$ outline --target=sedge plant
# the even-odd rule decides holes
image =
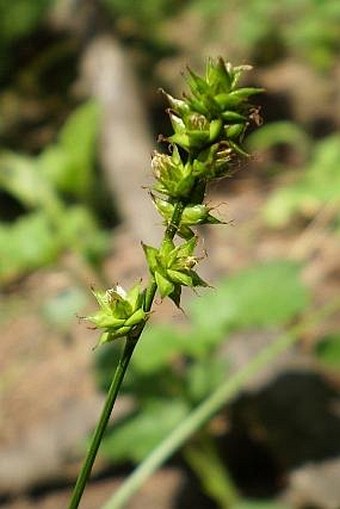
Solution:
[[[165,225],[163,240],[158,248],[142,243],[149,272],[149,279],[144,285],[140,281],[127,291],[118,284],[105,291],[92,290],[100,309],[86,319],[101,331],[99,346],[123,337],[125,342],[109,388],[104,406],[70,500],[69,509],[76,509],[80,502],[132,354],[149,318],[156,294],[162,299],[169,298],[180,308],[182,287],[196,288],[209,286],[197,273],[197,266],[201,258],[195,254],[199,238],[194,231],[195,226],[206,224],[217,224],[222,222],[212,214],[205,200],[207,186],[210,182],[230,175],[241,157],[249,156],[242,145],[249,124],[258,122],[258,110],[250,104],[249,99],[262,90],[257,88],[243,87],[239,84],[242,74],[251,68],[247,66],[235,67],[218,57],[218,60],[208,59],[204,76],[199,76],[188,68],[185,76],[189,91],[178,100],[162,90],[169,105],[168,112],[173,131],[169,137],[160,139],[168,144],[168,153],[154,152],[151,165],[155,181],[150,191],[151,198]]]

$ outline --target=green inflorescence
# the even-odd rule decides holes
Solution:
[[[248,155],[243,146],[243,139],[248,125],[258,119],[258,114],[249,101],[250,96],[259,93],[262,89],[239,86],[239,81],[244,71],[250,70],[249,66],[235,67],[221,59],[207,61],[205,75],[201,77],[188,68],[186,80],[189,90],[180,100],[163,91],[169,105],[168,112],[174,133],[167,138],[160,138],[169,144],[169,154],[154,152],[151,165],[155,181],[150,193],[155,206],[162,218],[166,228],[162,245],[158,248],[142,244],[150,274],[149,286],[143,290],[140,283],[126,293],[118,286],[104,292],[93,291],[101,309],[87,319],[103,332],[99,343],[104,343],[123,336],[136,338],[136,331],[141,332],[148,318],[154,295],[158,291],[161,298],[170,297],[179,307],[182,287],[208,286],[195,271],[199,259],[194,253],[198,240],[192,228],[202,224],[223,223],[211,214],[211,209],[204,202],[206,186],[212,180],[230,175],[236,160]],[[174,240],[176,236],[185,239],[176,245]]]

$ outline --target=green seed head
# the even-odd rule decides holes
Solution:
[[[100,339],[100,344],[110,341],[123,336],[127,336],[132,333],[135,328],[143,323],[147,320],[148,316],[143,309],[143,293],[140,288],[140,284],[136,284],[128,293],[119,285],[105,291],[97,291],[93,290],[93,294],[97,301],[100,309],[94,314],[87,317],[87,320],[93,323],[96,328],[102,329],[102,335]]]
[[[207,286],[207,283],[200,278],[193,269],[198,263],[198,259],[193,253],[197,244],[197,237],[193,237],[187,241],[177,246],[172,241],[168,240],[164,242],[159,250],[150,246],[143,245],[144,250],[150,271],[154,278],[162,298],[169,296],[179,306],[179,299],[177,298],[180,294],[181,286],[193,287],[200,286]],[[176,300],[172,297],[176,296]]]

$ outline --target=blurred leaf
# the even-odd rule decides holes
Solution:
[[[100,229],[91,212],[84,205],[73,205],[75,206],[65,208],[61,220],[59,233],[61,241],[65,248],[71,249],[82,254],[90,261],[94,263],[104,255],[108,248],[108,235],[104,231]]]
[[[39,174],[48,180],[54,188],[62,190],[64,186],[64,179],[69,179],[68,175],[70,164],[70,159],[67,153],[60,144],[54,144],[46,147],[43,152],[39,155],[35,161],[39,168]]]
[[[276,261],[253,267],[243,271],[223,281],[217,288],[202,297],[191,302],[190,313],[194,323],[194,327],[201,333],[207,335],[225,331],[245,328],[284,325],[298,313],[304,310],[308,302],[307,292],[300,281],[299,276],[299,266],[294,263],[286,261]]]
[[[319,206],[319,201],[302,186],[296,186],[294,187],[280,188],[274,192],[265,205],[263,211],[264,218],[269,227],[276,228],[287,226],[292,216],[300,212],[302,207],[305,212],[309,211],[310,216],[315,213]]]
[[[318,344],[315,352],[318,359],[323,363],[328,366],[332,368],[340,368],[340,334],[336,334],[327,337],[323,341]]]
[[[166,17],[172,14],[174,10],[176,2],[168,0],[149,0],[146,2],[139,2],[135,0],[103,0],[104,4],[112,11],[113,16],[120,16],[132,19],[147,26],[149,26],[155,23],[159,23],[166,19]]]
[[[53,0],[34,0],[34,2],[27,0],[12,0],[9,2],[6,0],[0,0],[0,40],[2,39],[7,42],[27,34],[32,31],[41,20],[50,5],[52,4]]]
[[[317,2],[313,0],[285,0],[279,3],[268,0],[252,0],[245,3],[240,0],[236,0],[233,8],[239,15],[234,26],[240,42],[239,44],[251,52],[259,54],[259,48],[263,49],[260,61],[266,61],[266,54],[270,54],[277,41],[281,42],[269,62],[275,61],[286,53],[294,54],[298,57],[309,61],[318,68],[322,70],[330,68],[331,64],[335,62],[338,54],[338,39],[340,15],[339,0],[330,0]]]
[[[340,135],[336,134],[322,140],[316,144],[311,158],[311,162],[297,183],[282,189],[273,192],[264,209],[265,218],[270,225],[276,227],[284,226],[294,214],[298,212],[308,217],[312,217],[317,213],[321,206],[330,203],[340,203]]]
[[[132,360],[133,367],[139,372],[151,374],[156,372],[167,366],[175,358],[185,351],[185,341],[174,327],[170,327],[155,325],[146,329],[140,343],[137,347]]]
[[[216,502],[216,507],[221,508],[233,508],[238,497],[234,484],[226,468],[218,449],[217,443],[213,438],[209,436],[206,428],[206,432],[201,433],[196,439],[187,443],[184,449],[184,457],[200,481],[204,492],[213,500]]]
[[[28,208],[40,210],[20,219],[15,224],[1,225],[1,247],[3,266],[0,270],[0,278],[7,280],[52,261],[62,249],[72,249],[81,253],[90,262],[96,264],[107,250],[108,244],[108,236],[99,226],[88,208],[82,205],[69,207],[63,203],[55,191],[56,182],[47,180],[47,170],[66,176],[75,188],[75,194],[83,192],[92,178],[92,171],[89,158],[94,146],[94,113],[98,109],[92,104],[86,104],[66,125],[62,135],[62,141],[68,151],[60,145],[49,147],[39,159],[3,151],[0,156],[0,187],[10,194]],[[80,128],[79,144],[76,143],[74,130]],[[90,128],[84,126],[88,121]]]
[[[45,206],[54,199],[53,191],[47,182],[37,171],[35,159],[30,157],[17,154],[8,151],[0,153],[0,187],[4,189],[11,194],[26,206],[32,208],[43,205]]]
[[[59,140],[56,144],[46,148],[38,159],[38,164],[41,171],[53,184],[58,190],[62,191],[74,196],[84,198],[88,197],[94,177],[94,162],[96,143],[99,127],[100,107],[95,101],[88,101],[80,106],[69,116],[60,133]]]
[[[323,200],[327,200],[333,197],[340,198],[340,173],[339,169],[340,165],[340,134],[335,134],[324,139],[316,144],[310,166],[306,170],[305,180],[307,185],[309,184],[312,192],[313,190],[319,198]]]
[[[51,226],[44,213],[33,213],[19,219],[12,225],[0,224],[0,280],[6,282],[18,276],[22,273],[46,264],[54,260],[60,249],[60,244],[59,240],[51,229]]]
[[[76,316],[88,301],[88,296],[82,289],[75,287],[71,287],[65,289],[47,300],[45,302],[42,307],[42,312],[47,321],[53,325],[61,329],[68,329],[71,322],[75,320]]]
[[[141,412],[128,418],[123,422],[117,423],[106,438],[102,441],[102,450],[104,455],[115,461],[119,461],[130,460],[135,462],[139,462],[144,459],[149,452],[163,439],[188,415],[189,411],[187,406],[181,399],[164,399],[160,400],[149,400]]]
[[[186,392],[191,402],[196,404],[200,402],[220,384],[227,375],[227,361],[219,358],[207,357],[195,362],[188,367],[186,371]]]
[[[310,144],[309,138],[304,130],[292,122],[286,121],[280,121],[267,124],[256,130],[247,137],[247,145],[249,151],[264,150],[272,147],[278,144],[290,144],[294,148],[302,153],[302,155],[306,156],[309,150]]]

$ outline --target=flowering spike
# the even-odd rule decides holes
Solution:
[[[180,287],[183,286],[193,287],[198,286],[206,286],[207,284],[200,279],[193,269],[197,265],[198,260],[193,254],[197,244],[197,237],[192,237],[186,242],[177,246],[169,239],[162,243],[162,245],[155,256],[155,263],[149,264],[148,251],[145,249],[150,271],[153,276],[161,297],[162,298],[169,296],[179,306]],[[154,255],[154,251],[152,251],[152,258]]]
[[[194,270],[199,260],[194,254],[197,244],[197,238],[193,230],[196,226],[204,224],[218,224],[223,222],[211,214],[211,208],[204,204],[205,193],[208,181],[230,175],[235,158],[248,156],[243,146],[243,139],[248,125],[252,122],[259,123],[259,115],[249,103],[249,98],[263,90],[251,87],[240,87],[238,83],[243,73],[249,70],[249,66],[234,67],[221,58],[207,60],[204,77],[187,68],[186,79],[189,90],[180,100],[161,90],[169,104],[168,112],[173,131],[167,140],[171,144],[168,155],[155,151],[152,157],[151,165],[155,180],[150,195],[166,226],[165,237],[159,249],[142,243],[149,270],[152,276],[152,284],[158,288],[161,298],[170,297],[179,307],[182,286],[194,287],[207,285]],[[119,285],[105,292],[92,291],[100,307],[98,312],[88,318],[97,327],[103,330],[101,343],[131,334],[147,320],[150,307],[148,289],[142,291],[139,284],[126,293]],[[186,240],[177,246],[173,240],[176,235]]]

